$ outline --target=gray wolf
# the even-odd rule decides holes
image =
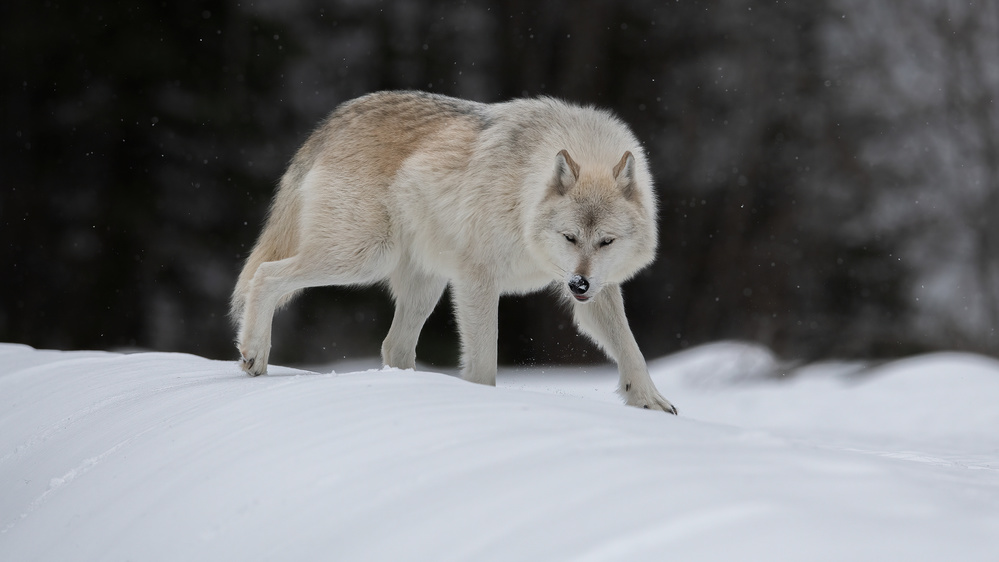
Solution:
[[[620,374],[619,391],[629,405],[676,413],[674,406],[657,392],[626,319],[620,285],[654,260],[657,243],[657,204],[644,151],[628,127],[606,111],[545,98],[484,104],[420,92],[378,92],[345,103],[330,114],[297,152],[281,180],[263,230],[238,279],[231,301],[243,371],[255,376],[266,372],[274,311],[302,289],[315,286],[387,283],[395,302],[395,314],[381,349],[385,366],[414,368],[418,334],[447,286],[451,285],[460,335],[463,379],[482,384],[495,385],[498,301],[502,294],[530,292],[552,286],[572,308],[575,324],[617,363]]]

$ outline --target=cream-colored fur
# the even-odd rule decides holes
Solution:
[[[625,317],[620,284],[653,261],[657,242],[656,202],[643,149],[627,127],[608,113],[547,98],[483,104],[417,92],[380,92],[349,101],[332,113],[300,149],[283,177],[265,227],[240,276],[232,298],[232,315],[239,327],[238,342],[242,368],[252,376],[266,372],[273,312],[298,291],[311,286],[370,284],[387,280],[397,308],[382,350],[383,362],[392,367],[413,368],[418,335],[447,285],[451,283],[462,344],[463,378],[483,384],[495,384],[498,299],[503,293],[524,293],[555,285],[573,305],[575,322],[619,364],[620,390],[628,404],[675,413],[675,408],[657,392]]]

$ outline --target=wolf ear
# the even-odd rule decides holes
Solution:
[[[553,178],[549,187],[559,195],[564,195],[574,186],[579,175],[579,165],[573,160],[564,148],[557,154]]]
[[[626,151],[619,162],[613,169],[613,174],[617,182],[618,187],[626,198],[631,198],[635,192],[634,176],[635,166],[635,161],[631,151]]]

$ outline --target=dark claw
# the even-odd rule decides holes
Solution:
[[[643,408],[646,409],[650,409],[648,405],[644,405]]]
[[[626,392],[629,391],[630,391],[631,383],[627,383],[625,388]]]

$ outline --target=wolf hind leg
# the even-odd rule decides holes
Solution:
[[[345,262],[312,252],[303,252],[293,257],[261,264],[252,278],[239,328],[237,346],[241,355],[240,365],[250,376],[265,374],[271,343],[271,328],[274,312],[297,292],[308,287],[370,283],[384,277],[381,273],[382,260],[350,260]]]
[[[296,292],[308,287],[325,284],[329,276],[308,267],[300,255],[284,259],[260,264],[250,284],[237,338],[237,346],[241,354],[240,367],[253,377],[266,372],[271,340],[271,327],[274,313],[278,306],[290,299]]]
[[[389,279],[389,285],[395,301],[395,311],[391,326],[381,348],[383,364],[387,366],[404,369],[414,368],[415,364],[417,343],[424,324],[437,305],[447,284],[446,278],[429,274],[415,267],[409,257],[403,257],[400,263]]]
[[[458,321],[462,353],[462,377],[471,382],[495,386],[497,367],[498,310],[500,292],[486,275],[474,277],[452,283],[456,317]]]

